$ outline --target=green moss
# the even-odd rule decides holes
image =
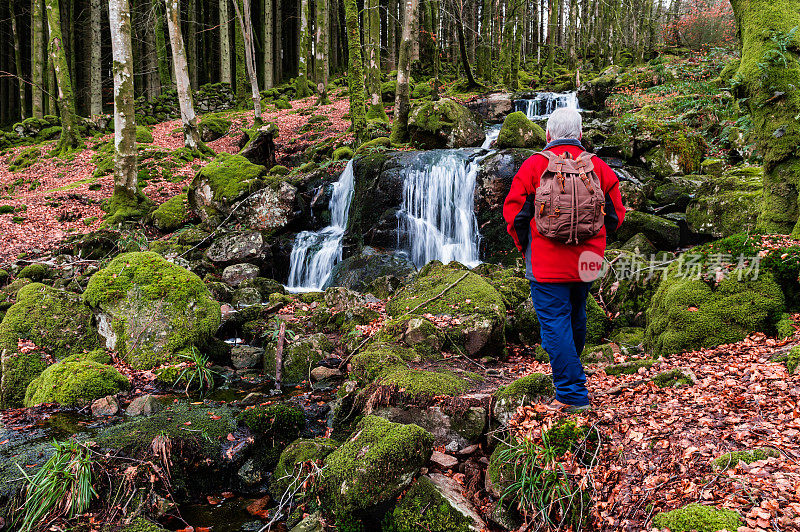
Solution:
[[[136,129],[135,138],[136,143],[153,143],[154,139],[151,131],[148,127],[136,125]]]
[[[740,462],[750,464],[756,461],[765,460],[770,457],[780,457],[780,452],[774,449],[768,448],[755,448],[757,449],[730,452],[723,455],[714,460],[713,464],[716,469],[726,470],[735,467]]]
[[[543,148],[546,142],[546,136],[544,131],[539,125],[534,123],[528,119],[525,113],[517,111],[510,114],[506,117],[504,121],[495,144],[496,148],[500,149],[511,148]]]
[[[180,194],[162,203],[152,214],[153,222],[156,227],[162,231],[171,232],[185,225],[189,218],[187,198],[187,194]]]
[[[220,307],[199,277],[185,269],[169,262],[154,252],[132,252],[119,255],[104,268],[92,276],[83,295],[84,300],[92,307],[100,309],[111,315],[111,326],[118,338],[116,349],[125,355],[126,360],[137,368],[151,368],[172,359],[173,354],[189,346],[201,345],[215,333],[220,324]]]
[[[797,331],[794,320],[791,318],[791,314],[787,313],[783,313],[780,320],[776,323],[777,339],[784,339],[793,336]],[[1,280],[0,284],[2,284]]]
[[[522,397],[533,398],[552,395],[554,394],[554,389],[552,379],[549,375],[545,375],[540,373],[534,373],[517,379],[508,385],[499,387],[495,394],[495,398],[498,400]]]
[[[50,270],[47,265],[39,263],[34,263],[26,266],[20,271],[17,277],[30,279],[32,281],[37,282],[41,281],[49,276]]]
[[[202,137],[206,142],[218,139],[227,134],[231,128],[232,122],[220,114],[215,113],[204,115],[198,123],[198,128]]]
[[[274,165],[269,171],[270,174],[277,175],[285,175],[289,173],[290,172],[289,168],[283,165]]]
[[[143,518],[137,518],[130,524],[125,526],[118,530],[118,532],[167,532],[164,528]]]
[[[352,158],[354,154],[351,148],[346,146],[342,146],[333,151],[333,161],[353,159]]]
[[[17,172],[29,168],[37,162],[41,153],[40,147],[30,146],[19,151],[13,159],[9,163],[9,170],[12,172]]]
[[[569,451],[573,451],[575,447],[586,439],[589,432],[589,428],[585,426],[578,426],[574,419],[564,418],[549,429],[545,431],[542,437],[558,457]],[[592,443],[597,442],[596,433],[592,433],[593,438],[589,437]]]
[[[285,444],[297,438],[305,426],[305,417],[303,411],[297,405],[286,403],[279,403],[274,405],[264,406],[258,406],[245,410],[238,415],[237,419],[248,427],[254,433],[267,439],[281,441]]]
[[[653,526],[660,528],[668,528],[672,532],[715,532],[722,530],[734,531],[744,524],[737,512],[728,510],[722,510],[696,503],[692,503],[682,508],[657,514],[653,519]]]
[[[676,367],[676,369],[661,373],[652,378],[652,380],[659,388],[678,387],[684,385],[689,385],[693,384],[693,380],[680,369]]]
[[[382,529],[386,532],[416,532],[422,530],[429,532],[469,532],[472,528],[472,520],[452,507],[448,501],[442,496],[428,478],[423,476],[416,481],[392,511],[385,517]]]
[[[607,343],[594,346],[586,346],[580,356],[581,362],[585,364],[590,363],[606,362],[607,363],[613,362],[613,356],[614,352],[611,344]],[[549,354],[548,359],[542,361],[545,362],[549,361]]]
[[[252,163],[243,156],[226,154],[222,153],[202,169],[195,178],[193,185],[200,180],[207,181],[213,192],[213,200],[220,202],[232,202],[260,187],[260,179],[266,175],[266,168]]]
[[[393,344],[380,342],[370,342],[366,347],[353,356],[350,362],[351,367],[350,374],[361,383],[368,383],[375,380],[388,371],[392,370],[397,366],[405,367],[407,362],[413,358],[412,352],[408,349]]]
[[[0,286],[1,286],[5,285],[8,281],[10,277],[9,273],[5,270],[4,269],[0,269]]]
[[[761,272],[755,280],[744,276],[740,282],[734,272],[715,286],[711,282],[678,276],[679,263],[674,263],[666,272],[653,298],[651,308],[647,311],[648,323],[645,340],[646,345],[655,355],[670,354],[705,347],[714,347],[721,344],[736,342],[755,331],[771,332],[784,309],[784,297],[780,287],[769,272]]]
[[[377,383],[386,386],[395,386],[413,400],[422,401],[431,399],[437,396],[456,396],[466,391],[469,387],[469,381],[451,372],[438,372],[399,367],[387,372]]]
[[[800,346],[794,346],[788,354],[786,363],[787,369],[790,374],[795,374],[800,363]]]
[[[718,237],[725,237],[741,232],[752,232],[755,228],[758,215],[761,209],[761,201],[763,194],[763,170],[759,167],[742,167],[730,169],[717,176],[711,175],[706,178],[696,192],[692,201],[686,208],[686,219],[691,229],[695,232],[709,234]]]
[[[413,478],[431,456],[434,437],[418,426],[393,423],[375,416],[366,416],[358,424],[354,435],[325,458],[325,468],[320,476],[321,497],[323,502],[337,517],[356,514],[392,500]]]
[[[298,472],[298,465],[311,461],[321,464],[322,460],[338,447],[339,443],[328,438],[315,438],[313,439],[300,439],[293,442],[286,447],[281,454],[272,477],[272,491],[274,495],[279,496],[292,486]]]
[[[513,465],[509,462],[502,459],[502,454],[510,448],[504,441],[496,445],[489,459],[489,463],[486,473],[487,477],[493,488],[502,494],[506,486],[513,481],[515,474]]]
[[[82,303],[79,296],[72,293],[54,289],[39,283],[31,283],[18,290],[16,303],[9,308],[0,326],[0,351],[6,350],[2,360],[2,384],[0,388],[0,402],[3,408],[21,406],[27,386],[48,366],[42,355],[47,354],[58,360],[65,358],[70,354],[96,348],[99,342],[98,335],[92,324],[93,316],[91,310]],[[30,341],[43,351],[20,352],[17,345],[20,340]]]
[[[129,384],[128,380],[112,366],[101,363],[85,358],[81,355],[73,355],[48,367],[35,379],[28,385],[24,401],[24,406],[29,407],[44,403],[57,403],[67,406],[84,404],[107,395],[113,395],[128,388]]]
[[[287,385],[296,385],[308,379],[310,370],[314,367],[334,349],[324,334],[319,333],[295,339],[285,347],[283,353],[283,367],[282,380]],[[276,368],[276,351],[273,343],[266,350],[264,356],[264,370],[274,376]]]
[[[388,137],[380,137],[367,141],[361,144],[355,151],[355,155],[362,155],[376,151],[380,151],[392,148],[391,147],[391,143]]]
[[[628,375],[637,373],[640,368],[650,368],[655,362],[655,360],[636,360],[622,363],[605,367],[604,369],[606,373],[611,376],[624,375],[622,374]]]

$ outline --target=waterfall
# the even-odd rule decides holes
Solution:
[[[318,231],[303,231],[296,236],[290,258],[290,272],[286,288],[293,292],[313,291],[320,290],[330,275],[334,265],[342,259],[342,248],[341,243],[347,224],[350,206],[354,190],[353,162],[351,158],[339,179],[333,186],[333,191],[329,204],[332,224]]]
[[[432,260],[439,260],[445,263],[455,260],[471,267],[479,264],[478,247],[480,236],[474,211],[474,192],[480,159],[471,158],[469,151],[455,150],[436,150],[420,154],[414,164],[405,169],[402,204],[398,214],[400,229],[399,234],[407,237],[411,259],[418,268]]]
[[[546,119],[555,109],[566,107],[579,110],[577,95],[575,92],[562,93],[544,92],[539,92],[534,99],[524,99],[515,101],[515,110],[524,112],[529,119],[534,120],[539,120]]]

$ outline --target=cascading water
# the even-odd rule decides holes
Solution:
[[[336,263],[342,259],[342,248],[341,243],[347,224],[350,206],[354,190],[353,163],[351,159],[338,180],[333,186],[333,190],[329,205],[331,216],[331,225],[318,231],[303,231],[296,236],[290,258],[290,269],[289,278],[286,286],[288,290],[293,292],[314,291],[322,289]]]
[[[575,92],[562,93],[544,92],[539,92],[534,99],[523,99],[515,101],[515,111],[524,111],[529,120],[536,120],[546,119],[555,109],[565,107],[579,110],[577,95]]]
[[[402,205],[398,214],[400,229],[399,234],[406,237],[411,260],[418,268],[432,260],[439,260],[446,263],[454,260],[471,267],[479,264],[478,251],[480,236],[474,211],[474,190],[480,159],[473,158],[471,152],[464,150],[436,150],[419,154],[416,162],[405,170]]]

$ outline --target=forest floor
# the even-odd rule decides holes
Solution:
[[[103,215],[102,204],[113,194],[113,174],[93,177],[97,165],[94,159],[98,148],[113,139],[112,133],[100,137],[85,139],[86,147],[64,159],[47,157],[47,152],[57,141],[49,142],[39,146],[41,153],[34,165],[12,172],[9,167],[17,156],[29,147],[13,148],[0,158],[0,206],[13,206],[16,211],[0,214],[0,265],[25,252],[33,255],[50,250],[67,235],[90,232],[101,227]],[[264,122],[274,122],[280,129],[275,148],[295,152],[310,144],[332,137],[345,135],[350,123],[343,118],[349,111],[349,100],[338,91],[331,94],[331,105],[317,106],[314,96],[290,102],[293,109],[264,109],[263,116]],[[150,179],[142,191],[158,205],[180,193],[191,181],[196,171],[209,162],[210,158],[180,163],[172,172],[172,179]],[[183,146],[181,121],[173,120],[156,124],[152,129],[153,144],[139,144],[140,150],[157,152],[160,157]],[[229,134],[206,144],[218,153],[237,153],[241,128],[252,127],[253,111],[229,112],[233,124]],[[330,121],[323,131],[315,130],[320,136],[310,139],[301,130],[312,115],[325,115]]]

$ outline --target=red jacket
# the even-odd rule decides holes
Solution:
[[[598,157],[594,158],[595,169],[605,195],[605,225],[596,236],[577,245],[567,244],[539,235],[533,217],[533,211],[535,191],[548,163],[547,157],[537,154],[527,159],[515,176],[504,204],[503,214],[507,225],[507,230],[513,239],[516,246],[525,255],[526,277],[530,280],[545,282],[575,282],[593,280],[586,275],[586,257],[592,257],[601,261],[606,247],[606,228],[613,231],[623,222],[625,211],[619,189],[619,181],[613,170]],[[553,145],[549,150],[557,154],[568,152],[575,159],[584,151],[579,145]]]

